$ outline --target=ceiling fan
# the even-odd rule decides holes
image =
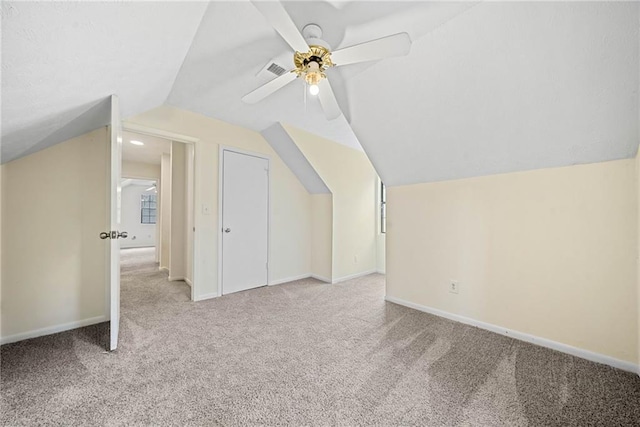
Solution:
[[[245,95],[242,99],[246,103],[255,104],[298,78],[302,78],[309,87],[309,92],[313,95],[317,95],[327,119],[332,120],[338,117],[342,114],[325,72],[330,67],[407,55],[410,49],[411,41],[407,33],[400,33],[333,51],[327,43],[322,39],[322,30],[318,25],[310,24],[304,27],[302,33],[298,29],[280,1],[268,1],[252,0],[252,4],[256,7],[280,35],[294,50],[293,58],[294,68]]]

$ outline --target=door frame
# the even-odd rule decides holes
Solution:
[[[218,240],[218,254],[217,259],[218,269],[218,281],[217,292],[218,296],[223,296],[223,265],[222,261],[223,241],[222,235],[223,223],[222,213],[223,203],[223,187],[224,165],[224,151],[228,151],[244,155],[260,158],[266,160],[268,165],[267,182],[267,269],[266,286],[268,286],[270,281],[271,259],[270,255],[271,249],[271,157],[267,154],[244,150],[236,147],[219,144],[218,175],[218,226],[217,230]]]
[[[196,208],[201,202],[198,192],[197,175],[197,161],[199,150],[199,145],[200,139],[198,138],[137,124],[123,121],[122,126],[123,131],[132,132],[161,138],[177,142],[188,144],[192,144],[194,157],[193,168],[193,204],[192,208],[193,218],[193,222],[195,230],[201,230],[201,225],[197,208]],[[192,268],[191,301],[195,301],[201,287],[201,273],[196,260],[200,257],[199,242],[199,233],[194,231],[193,234],[193,246],[192,250],[193,256]],[[157,246],[161,242],[156,242]]]

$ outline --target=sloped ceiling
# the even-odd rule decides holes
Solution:
[[[432,32],[414,41],[409,57],[380,62],[348,82],[348,92],[352,127],[383,180],[389,185],[418,183],[627,158],[636,154],[639,138],[639,24],[639,4],[630,2],[571,2],[507,3],[485,2],[474,7]]]
[[[168,100],[170,105],[196,112],[258,131],[262,131],[277,122],[282,121],[350,147],[360,149],[360,144],[344,116],[327,122],[316,97],[307,95],[303,81],[295,81],[257,104],[249,105],[241,101],[242,96],[274,78],[272,74],[259,72],[274,59],[288,69],[293,69],[293,52],[250,2],[212,2],[208,8]],[[285,7],[300,30],[309,23],[320,25],[323,30],[323,38],[334,50],[399,32],[410,31],[417,35],[432,29],[472,6],[475,3],[393,2],[341,2],[305,1],[301,2],[284,2]],[[346,82],[363,70],[376,64],[367,64],[330,69],[327,73],[338,98],[346,106],[350,102],[344,96]]]
[[[2,1],[2,161],[6,162],[31,152],[76,136],[81,133],[106,125],[109,119],[108,97],[112,94],[119,95],[123,118],[164,104],[208,4],[200,2],[69,2],[65,1],[11,2]]]
[[[315,98],[308,97],[305,104],[302,84],[295,82],[256,105],[244,105],[239,98],[270,78],[258,73],[272,58],[287,57],[288,47],[248,1],[200,3],[170,2],[102,3],[82,2],[2,3],[2,160],[75,136],[78,120],[97,122],[103,100],[112,93],[120,95],[124,118],[165,103],[260,131],[280,121],[357,149],[361,144],[384,181],[390,186],[632,157],[639,142],[639,4],[634,2],[321,2],[288,2],[284,4],[299,28],[311,22],[323,26],[325,39],[336,49],[405,30],[414,42],[409,56],[329,70],[329,77],[346,117],[327,123]]]

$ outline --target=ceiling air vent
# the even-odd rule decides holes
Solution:
[[[268,71],[278,76],[284,75],[283,74],[287,71],[283,67],[275,63],[272,63],[268,66],[267,71]]]

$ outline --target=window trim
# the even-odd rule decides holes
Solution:
[[[140,225],[157,225],[157,194],[148,194],[142,193],[140,196]],[[145,202],[149,203],[153,201],[156,206],[154,207],[145,206]],[[153,200],[145,200],[145,197],[148,197],[149,199],[153,198]],[[152,218],[156,218],[154,222],[150,222]],[[147,222],[145,222],[145,216],[147,217]],[[148,211],[147,214],[146,216],[144,211]]]

